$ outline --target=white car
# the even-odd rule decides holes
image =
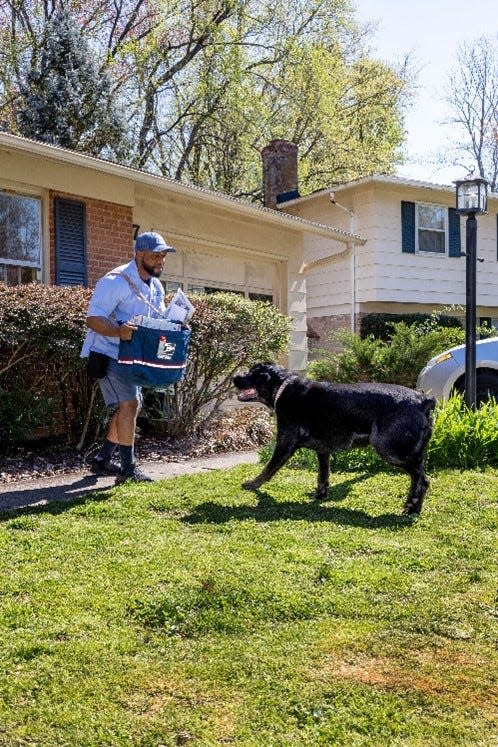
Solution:
[[[465,386],[465,345],[458,345],[434,357],[428,362],[419,375],[417,382],[417,387],[426,393],[434,395],[438,399],[447,400],[454,391],[463,393]],[[492,395],[498,402],[498,336],[476,341],[476,398],[478,403],[485,401]]]

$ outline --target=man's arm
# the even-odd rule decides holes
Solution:
[[[108,337],[116,337],[122,340],[129,340],[132,338],[133,332],[138,327],[128,322],[126,322],[120,325],[114,320],[101,316],[89,316],[86,321],[87,327],[98,334]]]

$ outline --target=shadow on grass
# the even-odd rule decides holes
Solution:
[[[266,522],[286,520],[304,520],[310,522],[326,522],[346,526],[362,527],[371,529],[386,528],[402,530],[411,526],[414,518],[392,513],[374,516],[360,510],[327,505],[316,501],[303,502],[291,501],[278,501],[266,492],[257,489],[256,493],[258,500],[257,505],[231,506],[222,505],[212,502],[205,502],[196,507],[189,515],[183,517],[182,522],[190,524],[208,523],[213,524],[221,524],[231,521],[253,520],[259,522]],[[357,478],[330,489],[328,500],[342,500],[347,494],[350,485],[362,478]]]
[[[69,484],[19,489],[3,493],[0,498],[0,521],[11,519],[15,516],[42,513],[58,514],[75,506],[84,504],[88,500],[94,501],[107,499],[107,492],[113,485],[98,483],[99,479],[94,475],[86,475]]]

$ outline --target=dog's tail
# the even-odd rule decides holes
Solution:
[[[422,411],[426,417],[430,417],[435,408],[436,402],[435,397],[431,396],[430,397],[426,397],[422,403]]]

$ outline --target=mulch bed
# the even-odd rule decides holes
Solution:
[[[274,421],[269,410],[261,407],[232,408],[222,413],[205,428],[186,438],[182,439],[139,437],[136,442],[135,452],[139,461],[178,461],[207,455],[227,452],[253,450],[267,444],[274,435]],[[0,483],[7,483],[20,480],[33,479],[78,471],[85,468],[89,457],[95,453],[96,445],[82,452],[69,451],[62,446],[54,447],[41,446],[35,447],[20,447],[10,455],[0,455]]]

